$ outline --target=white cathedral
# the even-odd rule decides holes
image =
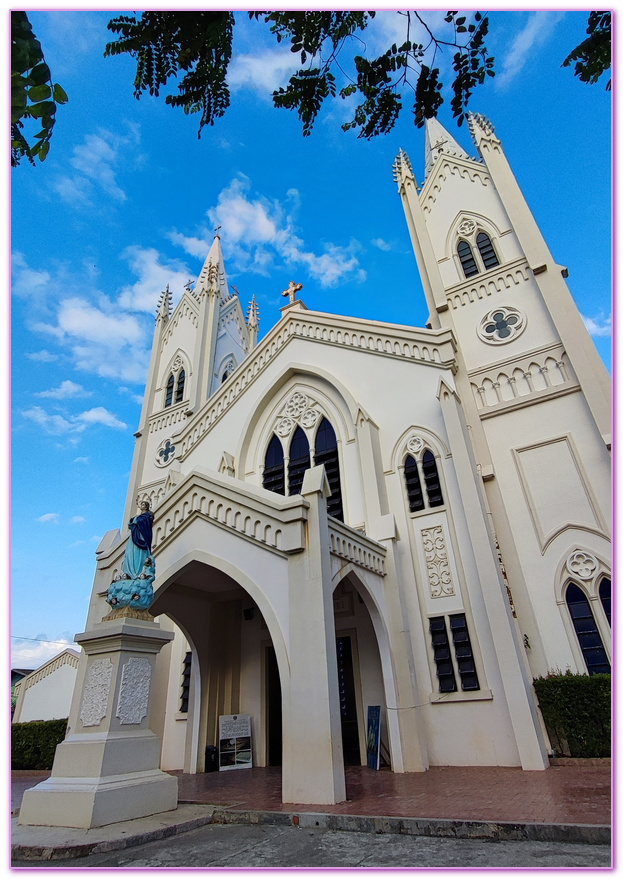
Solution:
[[[293,284],[280,321],[258,343],[258,311],[253,299],[246,320],[238,296],[230,292],[218,233],[198,279],[172,311],[169,293],[161,298],[127,498],[126,522],[146,500],[153,510],[154,600],[148,613],[115,621],[118,631],[158,626],[169,633],[152,653],[144,653],[138,636],[113,639],[106,596],[129,542],[127,528],[109,531],[100,544],[82,660],[66,742],[59,747],[49,791],[68,790],[99,774],[100,789],[141,772],[157,791],[164,770],[203,771],[206,746],[217,745],[220,715],[250,715],[253,766],[281,765],[283,802],[327,804],[345,800],[344,763],[365,764],[367,707],[381,705],[381,751],[393,772],[422,772],[430,766],[501,766],[546,770],[550,748],[531,682],[551,671],[610,672],[610,388],[608,376],[566,285],[567,269],[554,260],[524,199],[490,121],[473,113],[468,124],[479,157],[471,158],[437,120],[427,121],[424,183],[418,185],[407,155],[401,150],[393,167],[429,309],[425,329],[308,310]],[[121,667],[133,658],[146,663],[149,710],[139,720],[124,712]],[[90,668],[96,662],[114,665],[107,690],[100,679]],[[89,742],[100,747],[98,762],[81,756]]]

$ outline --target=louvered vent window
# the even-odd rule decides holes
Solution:
[[[587,598],[583,591],[576,585],[572,583],[566,589],[566,601],[586,666],[589,675],[600,673],[611,674],[611,667]]]
[[[273,435],[268,447],[265,458],[265,463],[263,475],[263,487],[269,490],[285,496],[285,485],[284,456],[282,444],[277,436]]]
[[[457,251],[466,279],[478,273],[478,269],[470,246],[468,242],[464,240],[460,240],[457,247]]]
[[[290,446],[289,456],[288,479],[288,491],[289,495],[293,495],[300,494],[305,471],[311,467],[309,443],[306,435],[302,428],[298,426],[294,434]]]
[[[167,382],[166,389],[165,407],[168,407],[172,405],[173,400],[174,384],[175,380],[173,374],[171,374]]]
[[[328,419],[323,417],[316,434],[315,443],[315,465],[324,464],[332,495],[327,499],[327,509],[329,514],[343,522],[343,510],[337,440],[334,429]]]
[[[422,460],[422,468],[428,499],[428,503],[430,507],[436,507],[444,504],[436,462],[433,453],[429,450],[425,450]]]
[[[450,651],[450,645],[447,632],[445,618],[442,616],[430,618],[429,625],[436,667],[436,671],[439,682],[439,692],[444,693],[455,692],[457,688],[453,664]]]
[[[183,401],[185,382],[185,371],[182,369],[179,374],[177,383],[175,398],[176,403]]]
[[[489,236],[483,232],[479,232],[476,242],[486,271],[487,270],[500,264],[496,254]]]
[[[424,509],[424,501],[417,464],[413,457],[409,455],[405,460],[404,469],[404,474],[410,511],[415,512]]]
[[[184,713],[188,712],[190,688],[192,654],[190,651],[186,653],[183,665],[181,691],[180,712]]]
[[[461,681],[461,687],[463,691],[472,691],[480,689],[470,640],[464,613],[451,615],[449,618],[454,647],[455,655]]]

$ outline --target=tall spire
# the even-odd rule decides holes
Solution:
[[[257,343],[257,340],[259,328],[259,307],[256,301],[254,294],[250,303],[249,303],[247,315],[247,327],[249,331],[250,341],[250,349],[252,350]]]
[[[217,227],[215,237],[194,289],[193,294],[198,300],[204,291],[210,291],[215,294],[219,293],[222,302],[227,302],[231,297],[225,271],[219,231],[220,227]]]
[[[470,157],[436,118],[426,119],[425,136],[425,172],[427,176],[441,153],[458,156],[462,158],[469,159]]]
[[[412,179],[417,187],[412,167],[409,157],[401,147],[393,165],[393,173],[394,179],[398,186],[399,190],[407,178]]]
[[[172,309],[172,295],[168,283],[166,289],[166,290],[162,292],[158,301],[156,316],[156,321],[160,318],[167,322],[171,315]]]

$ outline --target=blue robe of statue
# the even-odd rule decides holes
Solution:
[[[151,550],[153,526],[153,514],[150,510],[142,513],[131,519],[128,526],[131,533],[131,538],[127,546],[122,566],[123,571],[133,580],[137,579],[141,574],[147,557],[151,555]]]

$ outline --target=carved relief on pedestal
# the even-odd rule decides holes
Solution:
[[[144,657],[131,657],[123,666],[116,716],[120,719],[120,724],[133,724],[140,723],[147,714],[149,698],[151,677],[151,665],[148,659]]]
[[[83,693],[83,698],[80,713],[80,718],[84,726],[98,726],[106,715],[112,677],[113,665],[110,659],[100,659],[94,661],[88,670]]]
[[[443,529],[440,524],[432,527],[421,530],[422,540],[429,582],[430,594],[432,598],[450,595],[454,595],[455,593]]]

